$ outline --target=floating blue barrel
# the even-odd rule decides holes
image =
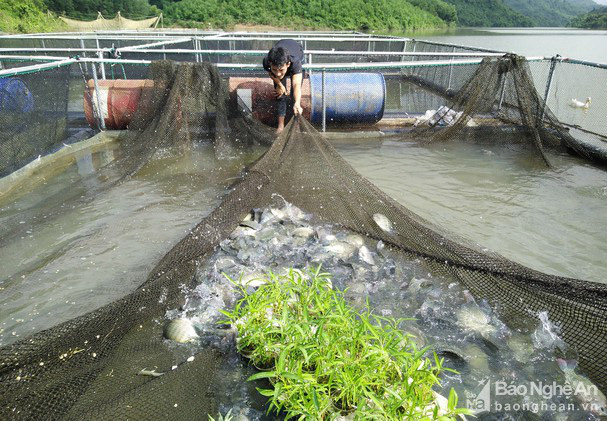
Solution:
[[[386,87],[383,75],[376,73],[334,73],[326,72],[325,77],[325,92],[326,120],[327,124],[338,123],[349,123],[372,124],[376,123],[383,117],[386,94]],[[310,77],[311,103],[310,120],[316,124],[322,124],[322,73],[314,72]]]
[[[33,111],[34,107],[34,99],[32,94],[23,81],[17,78],[12,78],[0,78],[0,112],[5,111],[28,113]]]

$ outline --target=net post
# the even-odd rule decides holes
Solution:
[[[407,42],[405,39],[403,47],[402,52],[405,53],[407,48]],[[401,57],[401,61],[405,61],[406,56],[404,53]]]
[[[322,132],[326,132],[326,104],[325,85],[326,79],[325,77],[326,71],[324,68],[322,71]]]
[[[100,46],[99,40],[97,36],[96,37],[95,39],[96,43],[96,47],[98,51],[97,54],[100,59],[103,59],[103,51],[101,51]],[[102,62],[99,63],[101,72],[101,76],[103,80],[106,80],[105,64]]]
[[[194,37],[192,37],[192,46],[194,51],[198,50],[197,49],[197,45],[196,38]],[[196,53],[194,53],[195,58],[195,62],[198,63],[199,61],[199,55]]]
[[[93,78],[95,90],[97,106],[97,110],[98,124],[100,130],[105,131],[106,129],[101,108],[100,92],[98,83],[97,72],[96,68],[95,63],[91,63],[92,69]]]
[[[548,96],[549,96],[553,80],[554,73],[556,66],[557,62],[560,60],[561,56],[557,54],[551,58],[551,64],[548,77],[544,98],[544,102],[542,105],[542,109],[538,123],[543,121],[547,104]]]
[[[451,62],[449,66],[449,71],[448,84],[448,88],[446,89],[450,90],[451,88],[452,77],[453,65],[453,57],[455,56],[451,56],[450,60]],[[453,47],[452,53],[455,53],[456,47]]]
[[[87,57],[85,49],[84,41],[81,37],[80,42],[80,46],[82,50],[82,57],[86,58]],[[88,72],[88,65],[89,64],[85,63],[85,68]]]
[[[313,63],[313,57],[312,53],[309,53],[308,58],[308,63],[311,64]],[[312,70],[310,69],[308,73],[310,75],[312,75]]]
[[[500,98],[497,110],[498,114],[501,111],[505,94],[505,90],[506,78],[505,74],[503,74],[503,77],[501,89]]]
[[[197,51],[200,50],[200,41],[198,37],[195,37],[195,48]],[[196,54],[196,58],[197,62],[202,62],[202,58],[200,53],[197,52]]]

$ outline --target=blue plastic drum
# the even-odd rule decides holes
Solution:
[[[23,81],[17,78],[0,78],[0,112],[6,111],[28,113],[32,112],[34,108],[34,99],[32,94]]]
[[[383,116],[385,104],[386,92],[385,80],[382,74],[374,73],[327,73],[325,75],[325,90],[326,120],[327,124],[357,123],[362,124],[373,124],[379,121]],[[316,124],[322,124],[322,73],[316,72],[310,76],[311,104],[310,120]]]

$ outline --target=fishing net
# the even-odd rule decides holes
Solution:
[[[0,177],[7,175],[40,156],[48,153],[65,141],[68,122],[68,85],[65,81],[70,70],[65,66],[50,73],[43,79],[38,75],[22,75],[18,77],[0,78]]]
[[[445,88],[444,84],[437,83],[436,78],[429,79],[419,75],[406,75],[405,79],[416,83],[448,100],[448,106],[440,107],[427,122],[427,129],[415,131],[414,136],[423,141],[441,141],[451,139],[462,139],[481,142],[490,137],[495,142],[527,144],[533,147],[546,165],[550,166],[550,162],[545,152],[545,148],[569,149],[581,156],[590,159],[594,158],[592,147],[576,141],[550,110],[535,88],[528,62],[522,57],[509,54],[499,58],[485,58],[473,74],[457,92]],[[488,136],[487,123],[489,119],[496,121],[489,128],[489,132],[502,132],[498,138]]]
[[[138,20],[127,19],[121,16],[120,11],[113,19],[105,19],[102,15],[99,11],[96,19],[91,21],[83,21],[60,16],[58,17],[69,26],[71,30],[84,31],[126,29],[135,30],[156,27],[161,19],[161,16]]]
[[[607,390],[607,357],[604,352],[607,326],[607,289],[606,285],[545,274],[523,266],[495,254],[482,251],[432,225],[392,199],[356,172],[303,117],[293,118],[276,140],[270,130],[253,121],[234,97],[230,96],[216,70],[208,64],[179,64],[159,61],[150,68],[154,86],[141,97],[140,111],[128,130],[125,155],[112,166],[125,168],[123,174],[133,174],[158,150],[174,144],[185,148],[191,141],[211,138],[220,157],[236,153],[249,141],[273,143],[266,153],[246,171],[214,211],[202,220],[164,256],[137,290],[115,302],[0,349],[1,419],[199,419],[218,412],[213,383],[224,355],[209,347],[191,358],[168,347],[163,340],[162,326],[157,322],[167,311],[178,307],[184,290],[194,283],[196,270],[252,209],[270,207],[278,195],[322,221],[332,223],[384,242],[388,247],[412,259],[419,259],[432,273],[454,277],[475,295],[491,303],[507,325],[514,329],[545,311],[560,328],[565,341],[579,353],[580,366],[602,390]],[[452,107],[475,103],[483,112],[503,85],[504,72],[496,72],[488,86],[475,80],[463,88]],[[537,118],[526,117],[549,111],[535,109],[504,113],[518,115],[535,148],[542,154],[543,139],[541,134],[554,128],[537,126]],[[444,129],[433,127],[431,136],[450,137],[460,126]],[[137,375],[142,368],[155,366],[161,377]],[[477,76],[486,74],[488,66],[504,66],[498,62],[479,67]],[[390,222],[378,226],[378,214]],[[520,100],[517,105],[526,107],[534,102]],[[509,83],[526,83],[512,76]],[[466,115],[475,116],[475,110],[466,110]],[[506,66],[516,66],[516,59]]]
[[[61,201],[48,206],[44,217],[50,222],[62,214],[66,202],[74,206],[81,206],[112,187],[130,178],[157,154],[181,153],[195,142],[213,141],[217,158],[228,158],[242,152],[244,147],[253,144],[272,144],[273,130],[253,119],[235,95],[231,95],[216,68],[208,64],[193,65],[164,61],[150,67],[147,79],[151,81],[142,90],[139,106],[127,131],[122,136],[120,152],[118,158],[88,177],[104,183],[88,183],[85,190],[77,186],[68,186],[64,189]],[[6,145],[18,144],[30,154],[38,144],[31,141],[32,130],[40,131],[42,135],[34,138],[45,142],[50,136],[52,144],[60,143],[65,136],[58,138],[54,131],[44,130],[50,124],[58,124],[42,110],[33,112],[44,123],[41,129],[36,126],[33,116],[24,120],[22,113],[19,117],[20,126],[26,128],[15,129],[19,135],[15,137],[7,135],[5,145],[0,143],[0,157]],[[19,223],[29,211],[27,209],[6,218],[0,228],[0,244],[4,244],[24,234],[23,225]],[[0,122],[9,115],[16,119],[15,113],[0,112]],[[63,129],[65,129],[65,114],[63,116]],[[50,81],[43,86],[53,85]],[[9,131],[13,126],[5,126]]]

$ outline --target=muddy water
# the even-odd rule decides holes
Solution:
[[[84,151],[64,172],[47,180],[30,191],[14,193],[15,199],[4,198],[0,205],[0,224],[12,226],[0,243],[0,343],[5,344],[85,313],[123,296],[139,286],[159,259],[196,224],[215,207],[244,164],[255,159],[261,150],[225,165],[215,160],[211,145],[197,145],[190,155],[178,158],[169,156],[153,160],[133,179],[107,190],[99,189],[105,181],[95,177],[97,170],[115,157],[115,146],[93,153]],[[87,194],[92,191],[97,192],[89,198]]]

